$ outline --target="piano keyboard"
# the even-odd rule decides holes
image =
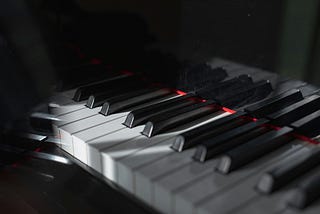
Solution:
[[[205,214],[212,213],[318,213],[320,204],[317,200],[320,196],[320,151],[316,140],[320,132],[320,97],[317,88],[300,81],[282,79],[277,87],[268,78],[268,74],[264,72],[261,79],[254,79],[253,73],[228,73],[228,78],[214,83],[212,87],[200,89],[198,93],[181,91],[173,89],[149,84],[134,75],[115,75],[108,79],[86,85],[55,95],[48,106],[51,113],[57,116],[53,122],[53,130],[56,137],[60,139],[59,147],[73,157],[77,159],[150,207],[161,213]],[[204,97],[209,94],[217,96]]]

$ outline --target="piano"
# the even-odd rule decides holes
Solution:
[[[67,69],[71,74],[84,73],[91,75],[82,77],[75,75],[64,79],[54,94],[34,107],[32,111],[13,126],[2,131],[0,149],[2,167],[0,181],[5,188],[1,190],[9,202],[3,200],[3,209],[15,212],[74,213],[120,213],[124,212],[143,213],[208,214],[212,213],[223,214],[273,213],[278,214],[314,214],[320,212],[320,88],[312,84],[220,57],[214,57],[204,62],[189,62],[180,70],[178,79],[159,80],[144,73],[111,66],[98,58],[91,59],[85,63]],[[8,205],[15,200],[16,206]]]
[[[317,205],[319,182],[319,153],[318,142],[320,114],[319,109],[320,102],[319,89],[302,81],[283,78],[273,73],[257,69],[250,69],[243,65],[217,58],[209,64],[198,64],[186,72],[186,76],[195,69],[205,69],[213,75],[220,78],[212,79],[203,89],[198,81],[193,87],[201,87],[195,91],[185,91],[147,82],[137,74],[125,73],[109,73],[110,77],[55,94],[45,106],[32,113],[29,120],[31,127],[39,132],[23,133],[20,137],[29,139],[28,142],[11,145],[11,137],[5,146],[7,152],[34,159],[44,159],[49,166],[53,162],[66,170],[78,166],[104,184],[116,189],[147,207],[151,212],[170,213],[294,213],[304,212],[313,213],[318,211]],[[45,169],[48,182],[55,179],[50,169]],[[101,64],[88,66],[87,69],[101,69]],[[103,199],[99,198],[99,203],[103,203]],[[50,129],[53,134],[46,134]],[[18,167],[20,163],[12,163]]]

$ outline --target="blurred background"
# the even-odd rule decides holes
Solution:
[[[0,126],[5,126],[13,120],[28,112],[35,105],[48,97],[55,89],[68,89],[67,81],[88,75],[75,72],[73,68],[86,63],[102,62],[115,69],[127,69],[136,72],[143,72],[160,82],[169,82],[174,85],[183,64],[188,61],[205,62],[214,57],[218,57],[260,68],[319,85],[320,81],[320,63],[319,0],[302,1],[296,0],[228,0],[222,1],[212,0],[58,0],[0,0],[0,68],[1,72],[0,85]]]

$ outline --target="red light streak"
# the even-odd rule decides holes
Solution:
[[[176,90],[176,93],[183,96],[187,94],[187,93],[180,90]]]
[[[228,112],[232,114],[234,114],[236,111],[233,110],[225,107],[222,107],[222,110],[226,112]]]
[[[281,128],[282,127],[275,126],[271,124],[263,124],[260,126],[268,128],[275,130],[280,130]]]
[[[296,138],[301,140],[304,141],[308,142],[312,144],[319,144],[320,142],[318,142],[318,141],[305,136],[294,133],[292,135]]]

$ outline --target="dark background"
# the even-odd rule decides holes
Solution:
[[[319,18],[319,1],[315,0],[304,2],[296,0],[227,0],[223,1],[209,0],[104,0],[0,0],[0,63],[1,75],[0,124],[4,125],[29,111],[33,106],[49,96],[60,81],[67,78],[77,78],[77,74],[67,72],[69,68],[97,58],[116,69],[127,69],[136,72],[144,72],[158,81],[175,83],[181,69],[186,61],[205,62],[214,57],[220,57],[268,70],[316,84],[320,84],[320,76],[317,71],[320,65],[317,60],[320,56],[318,36]]]

